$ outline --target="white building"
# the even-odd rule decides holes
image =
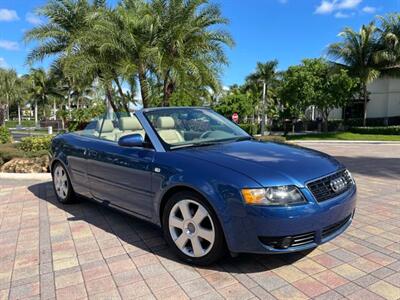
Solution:
[[[379,78],[368,85],[369,96],[370,100],[367,105],[367,119],[382,119],[386,120],[395,118],[400,120],[400,78],[394,78],[387,77],[383,78]],[[357,118],[362,118],[363,114],[363,102],[359,101],[344,109],[335,109],[330,115],[330,119]]]

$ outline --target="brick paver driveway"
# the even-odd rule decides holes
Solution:
[[[160,235],[158,230],[145,223],[86,201],[73,205],[61,205],[56,202],[50,183],[18,182],[3,179],[0,185],[0,299],[42,298],[47,299],[56,297],[60,299],[91,298],[113,299],[118,298],[197,298],[212,299],[223,298],[248,299],[257,297],[263,299],[295,299],[306,298],[329,299],[400,299],[400,145],[332,144],[312,144],[307,146],[330,153],[346,164],[356,177],[359,191],[358,207],[353,225],[343,235],[311,252],[297,254],[274,256],[241,255],[236,258],[227,258],[218,265],[206,268],[195,268],[176,261]]]

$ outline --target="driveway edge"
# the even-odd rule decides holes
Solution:
[[[51,174],[49,173],[4,173],[0,172],[0,179],[5,179],[24,180],[51,180]]]
[[[308,143],[325,144],[375,144],[396,145],[400,145],[400,142],[396,141],[366,141],[358,140],[354,141],[342,140],[289,140],[291,141],[287,141],[287,142],[299,144],[305,143],[310,144]]]

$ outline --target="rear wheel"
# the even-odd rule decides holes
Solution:
[[[64,167],[61,163],[57,162],[56,162],[53,168],[52,176],[53,178],[53,185],[58,201],[65,204],[74,202],[75,199],[74,194],[70,180],[66,171]]]
[[[168,201],[164,210],[163,219],[163,228],[165,237],[167,241],[180,257],[187,262],[202,265],[207,265],[212,263],[222,257],[226,250],[225,242],[223,232],[218,220],[214,212],[206,201],[205,201],[195,193],[189,192],[181,192],[176,194]]]

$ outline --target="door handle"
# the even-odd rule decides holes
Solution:
[[[88,150],[88,156],[91,157],[96,157],[98,154],[98,152],[93,150]]]

